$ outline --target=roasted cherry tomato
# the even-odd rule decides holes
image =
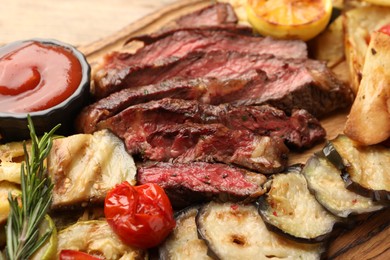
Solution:
[[[384,26],[379,29],[379,31],[388,35],[390,35],[390,24],[388,24]]]
[[[162,188],[155,184],[146,184],[138,186],[132,186],[127,182],[123,182],[108,192],[105,201],[105,206],[104,210],[107,221],[116,234],[120,237],[122,241],[128,245],[146,249],[156,246],[163,241],[175,226],[172,207],[170,201]]]
[[[99,258],[88,254],[80,251],[74,250],[61,250],[59,258],[61,260],[100,260],[103,258]]]

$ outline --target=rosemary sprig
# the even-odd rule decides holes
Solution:
[[[7,237],[6,244],[6,249],[7,259],[29,259],[40,246],[50,237],[52,230],[47,231],[41,237],[39,234],[39,227],[47,212],[52,200],[52,193],[53,185],[47,175],[47,170],[44,161],[48,155],[52,146],[53,135],[60,125],[55,126],[49,133],[45,133],[40,140],[37,136],[31,119],[28,115],[28,126],[30,131],[30,135],[32,143],[30,155],[27,151],[25,142],[24,145],[25,161],[21,167],[21,186],[22,194],[20,207],[18,202],[18,198],[13,197],[9,193],[8,198],[10,206],[10,212],[7,223],[6,232]]]

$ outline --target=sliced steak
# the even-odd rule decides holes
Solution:
[[[288,146],[295,148],[306,148],[310,147],[325,137],[326,133],[317,119],[312,116],[305,110],[295,110],[289,118],[283,111],[267,105],[259,106],[244,106],[236,107],[229,104],[222,104],[218,106],[198,103],[198,101],[166,98],[161,100],[131,106],[114,116],[100,122],[94,129],[108,127],[114,129],[116,125],[120,125],[122,129],[132,129],[134,122],[134,118],[138,119],[138,124],[142,125],[159,124],[173,124],[189,122],[207,124],[216,123],[220,123],[231,129],[244,130],[248,130],[258,135],[265,135],[279,138],[285,141]]]
[[[164,188],[172,203],[174,208],[182,208],[191,204],[212,200],[225,201],[244,201],[246,202],[253,201],[265,192],[262,186],[267,179],[264,175],[252,172],[225,164],[215,163],[194,162],[186,164],[172,163],[161,163],[145,164],[138,167],[137,176],[138,184],[155,183]]]
[[[250,27],[220,27],[189,28],[176,30],[169,34],[168,33],[153,35],[145,35],[132,39],[144,42],[145,46],[137,51],[134,55],[130,56],[124,61],[122,60],[120,64],[134,65],[137,64],[150,64],[159,60],[172,56],[181,57],[195,50],[209,51],[216,50],[227,50],[260,54],[271,54],[277,57],[286,58],[299,58],[303,59],[307,58],[307,47],[305,42],[297,40],[279,40],[268,37],[264,37],[254,36],[251,30],[244,29]]]
[[[190,36],[194,34],[200,34],[200,36],[210,37],[220,32],[228,35],[245,36],[250,36],[254,37],[261,38],[260,36],[255,36],[253,33],[253,28],[249,26],[243,25],[231,25],[212,25],[201,27],[196,27],[176,28],[169,30],[164,31],[160,31],[153,33],[134,36],[128,39],[125,44],[135,41],[142,42],[144,46],[152,44],[165,39],[174,37],[177,38],[177,35]],[[187,41],[186,38],[182,40]]]
[[[109,129],[115,134],[124,140],[127,149],[130,154],[137,154],[141,155],[143,159],[157,161],[172,161],[180,163],[185,163],[197,161],[212,162],[220,162],[237,165],[263,173],[274,173],[282,170],[286,167],[288,150],[281,140],[274,139],[266,136],[258,136],[247,130],[232,130],[221,124],[196,124],[192,123],[176,124],[167,124],[151,122],[144,123],[143,120],[135,118],[132,125],[128,128],[122,123],[102,126]]]
[[[303,59],[307,58],[307,49],[306,45],[303,41],[293,40],[276,40],[268,37],[264,38],[230,31],[226,28],[218,27],[211,27],[209,28],[198,28],[178,30],[160,39],[157,35],[158,40],[141,48],[134,54],[130,54],[115,52],[106,55],[100,69],[98,69],[95,75],[96,92],[95,94],[97,98],[101,98],[117,89],[114,84],[105,86],[105,82],[110,84],[110,77],[116,78],[115,75],[125,73],[125,71],[137,73],[143,67],[153,66],[153,64],[160,64],[173,59],[182,57],[194,51],[200,50],[206,52],[218,50],[231,51],[235,51],[245,53],[253,53],[257,55],[264,54],[271,54],[276,57],[287,58],[299,58]],[[144,41],[152,41],[144,36]]]
[[[289,112],[296,108],[302,108],[316,116],[321,116],[337,109],[349,106],[353,100],[353,96],[348,86],[336,78],[323,62],[306,59],[279,59],[272,55],[262,54],[262,55],[229,51],[211,51],[209,52],[193,52],[181,58],[168,59],[164,63],[123,70],[115,74],[108,74],[100,80],[100,84],[95,85],[104,95],[108,95],[111,91],[117,91],[121,89],[130,88],[152,84],[157,84],[168,79],[179,78],[189,79],[202,78],[240,78],[255,70],[259,73],[252,73],[250,81],[242,89],[224,94],[218,98],[219,103],[229,102],[248,105],[270,103]]]
[[[215,25],[226,24],[235,24],[239,21],[232,6],[228,3],[216,3],[211,5],[210,5],[203,8],[182,16],[175,20],[171,23],[165,26],[163,30],[167,28],[186,27],[195,27]]]

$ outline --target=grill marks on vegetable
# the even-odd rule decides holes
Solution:
[[[287,235],[295,239],[308,242],[318,242],[322,241],[332,234],[333,226],[340,220],[322,207],[308,189],[305,177],[301,173],[301,168],[297,166],[289,168],[287,172],[283,174],[272,175],[269,192],[259,200],[259,211],[264,221],[270,228]]]
[[[250,204],[246,205],[227,203],[223,204],[212,202],[200,208],[195,220],[196,226],[201,239],[204,240],[209,250],[209,255],[216,259],[264,259],[271,256],[277,259],[289,257],[307,259],[319,259],[324,249],[323,244],[312,244],[298,243],[291,240],[285,239],[267,229],[255,206]]]
[[[390,162],[390,152],[388,148],[382,145],[362,146],[352,140],[344,135],[340,135],[329,143],[330,150],[337,154],[334,156],[328,155],[329,160],[337,167],[342,170],[342,177],[347,188],[363,196],[370,197],[374,200],[382,202],[389,203],[390,197],[390,176],[388,173]]]
[[[317,200],[326,208],[335,215],[346,218],[351,214],[359,214],[376,211],[382,209],[385,205],[374,202],[371,198],[362,196],[354,192],[347,189],[341,175],[341,170],[337,169],[330,161],[322,157],[314,155],[308,161],[302,172],[306,179],[307,180],[309,189],[313,192]]]

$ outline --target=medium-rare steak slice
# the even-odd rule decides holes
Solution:
[[[267,105],[259,106],[242,106],[236,107],[229,104],[222,104],[217,106],[206,104],[202,104],[194,100],[189,100],[165,98],[160,100],[143,103],[129,107],[121,112],[102,121],[100,126],[95,124],[93,130],[104,127],[115,128],[118,124],[123,129],[132,129],[136,118],[137,123],[144,126],[154,124],[173,124],[189,122],[208,124],[213,123],[220,123],[231,129],[248,130],[258,135],[265,135],[282,139],[286,142],[286,144],[295,148],[306,148],[311,146],[325,137],[326,133],[317,119],[304,110],[295,110],[289,118],[283,111]]]
[[[162,99],[167,97],[174,98],[197,100],[203,103],[219,103],[218,98],[232,91],[235,92],[241,89],[251,80],[249,73],[247,77],[236,79],[227,79],[201,78],[189,80],[182,80],[178,79],[168,80],[157,84],[124,89],[114,93],[105,98],[99,100],[83,109],[76,119],[76,128],[79,133],[91,133],[95,131],[97,123],[118,113],[130,106],[154,100]],[[252,75],[258,74],[252,70]]]
[[[147,164],[138,166],[137,177],[138,184],[151,183],[155,183],[164,188],[172,203],[175,208],[182,208],[191,204],[202,202],[208,200],[231,201],[244,201],[248,202],[254,200],[266,191],[262,186],[267,179],[264,175],[252,172],[239,168],[224,164],[216,163],[215,164],[199,162],[185,164],[173,163],[163,163]]]
[[[271,54],[276,57],[287,58],[299,58],[303,59],[307,58],[307,49],[306,45],[303,41],[293,40],[278,40],[268,37],[264,38],[251,35],[249,30],[239,30],[235,27],[234,31],[228,27],[208,27],[204,28],[199,28],[183,29],[174,31],[170,34],[165,33],[163,36],[142,36],[136,39],[144,41],[149,44],[141,48],[134,54],[115,52],[106,55],[100,69],[98,69],[95,75],[95,82],[97,85],[95,94],[98,99],[108,95],[105,90],[111,91],[111,87],[106,87],[102,85],[106,78],[115,77],[114,75],[123,71],[137,71],[144,66],[162,63],[168,58],[172,59],[174,57],[180,58],[191,52],[200,50],[206,52],[218,50],[231,51],[235,51],[244,53],[265,54]],[[114,91],[116,86],[112,86]]]
[[[168,79],[177,78],[191,79],[200,78],[240,78],[252,71],[258,71],[243,88],[235,92],[225,93],[218,99],[219,103],[230,102],[249,105],[270,103],[287,111],[291,111],[295,108],[302,108],[316,116],[321,116],[337,109],[346,107],[351,104],[353,97],[351,90],[343,82],[339,81],[323,62],[306,59],[279,59],[272,55],[262,54],[262,55],[229,51],[211,51],[209,52],[193,52],[181,58],[168,60],[164,63],[139,67],[135,69],[126,70],[100,79],[100,83],[95,86],[100,89],[100,93],[108,93],[121,89],[159,83]]]
[[[195,27],[215,25],[226,24],[235,24],[239,21],[232,6],[228,3],[216,3],[211,5],[210,5],[203,8],[182,16],[175,20],[171,23],[165,26],[163,30],[167,28],[186,27]]]
[[[249,26],[243,25],[208,25],[210,26],[198,27],[174,28],[175,29],[167,30],[162,32],[160,31],[154,33],[148,34],[137,35],[132,37],[127,40],[125,44],[129,44],[131,42],[135,41],[142,42],[144,46],[149,45],[158,41],[162,40],[166,38],[176,37],[177,38],[176,34],[187,35],[191,36],[193,32],[195,35],[200,33],[204,34],[200,36],[208,36],[206,37],[212,36],[219,32],[224,33],[229,33],[232,35],[241,36],[239,35],[245,36],[249,36],[261,38],[260,36],[255,36],[253,33],[253,28]]]
[[[197,161],[212,162],[220,162],[237,165],[263,173],[274,173],[282,170],[286,167],[288,149],[280,139],[276,139],[266,136],[258,136],[247,130],[232,130],[221,124],[201,124],[191,123],[177,124],[148,122],[135,118],[133,123],[129,128],[123,123],[108,125],[101,124],[103,128],[107,128],[124,140],[127,150],[131,154],[138,154],[146,160],[161,161],[173,161],[179,163],[185,163]]]

